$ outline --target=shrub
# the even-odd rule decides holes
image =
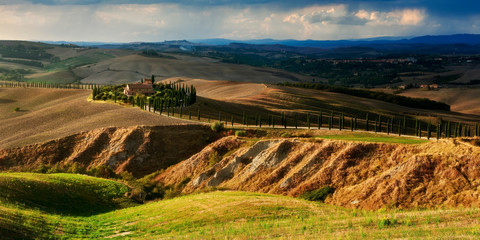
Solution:
[[[16,112],[20,111],[20,107],[16,107],[12,110],[15,112]]]
[[[209,156],[209,162],[208,166],[211,167],[215,165],[216,164],[221,161],[221,157],[219,155],[216,151],[213,151]]]
[[[246,136],[246,131],[241,130],[237,130],[236,132],[235,130],[235,136],[240,137],[242,137]]]
[[[214,122],[213,124],[212,122],[211,129],[216,132],[220,132],[224,130],[225,129],[224,127],[224,123],[222,122]]]
[[[283,133],[282,132],[281,137],[287,138],[291,137],[291,134],[289,133]]]
[[[325,186],[319,189],[305,192],[301,195],[299,196],[302,198],[311,201],[317,201],[324,202],[325,199],[330,195],[334,193],[335,189],[333,187],[327,186]]]

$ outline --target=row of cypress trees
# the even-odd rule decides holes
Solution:
[[[404,116],[401,118],[387,117],[378,115],[372,119],[368,112],[365,116],[365,119],[360,119],[356,117],[346,117],[344,113],[335,114],[331,111],[329,115],[322,112],[315,115],[308,112],[304,121],[307,129],[328,127],[330,130],[334,128],[339,129],[340,131],[348,129],[352,131],[359,130],[372,131],[376,133],[380,132],[384,132],[388,134],[398,134],[398,136],[410,134],[421,138],[424,137],[430,139],[434,134],[437,139],[443,138],[480,136],[480,124],[476,123],[472,130],[472,126],[460,123],[445,122],[439,121],[435,126],[431,121],[425,123],[416,119],[414,121],[414,126],[409,126],[411,121]],[[250,116],[244,111],[241,119],[238,123],[248,127],[253,120],[254,126],[261,127],[265,122],[269,127],[292,128],[299,128],[298,114],[288,117],[285,112],[276,116],[272,114],[268,114],[264,121],[262,121],[262,115],[257,114]],[[219,112],[219,121],[228,123],[226,115]],[[230,122],[233,127],[234,121],[234,115],[230,115]],[[359,127],[359,122],[364,123],[362,128]],[[200,120],[200,112],[198,109],[198,120]],[[349,122],[349,127],[344,123]],[[346,119],[350,118],[350,121],[346,121]]]
[[[68,89],[90,89],[99,88],[102,86],[106,86],[104,85],[92,84],[70,83],[59,83],[37,82],[29,82],[7,81],[0,81],[0,87],[11,88],[47,88]]]

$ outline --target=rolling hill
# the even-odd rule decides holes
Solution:
[[[0,233],[4,239],[34,238],[55,239],[87,238],[140,239],[190,239],[221,238],[228,237],[241,239],[254,238],[286,238],[305,239],[320,238],[324,239],[355,238],[377,239],[386,237],[395,238],[423,238],[427,237],[448,238],[454,235],[469,238],[476,238],[480,232],[478,225],[479,210],[474,208],[418,210],[405,211],[389,210],[369,212],[348,209],[282,196],[256,193],[223,191],[196,194],[147,204],[89,216],[76,216],[60,215],[37,210],[23,209],[13,206],[0,206]],[[71,188],[81,188],[83,177],[64,175],[56,178],[75,181]],[[50,179],[54,177],[35,175],[36,179]],[[102,191],[111,191],[100,184]],[[39,185],[32,185],[34,192]],[[54,192],[51,197],[57,196],[59,192]],[[97,180],[84,179],[93,182]],[[0,193],[4,193],[1,187]]]
[[[51,140],[82,132],[104,127],[125,127],[143,125],[154,125],[158,126],[186,124],[193,124],[190,122],[156,115],[134,108],[110,104],[95,103],[86,101],[92,90],[56,89],[21,88],[2,88],[0,91],[0,128],[0,148],[6,148],[18,146],[22,146]],[[19,111],[14,111],[15,107],[20,107]]]

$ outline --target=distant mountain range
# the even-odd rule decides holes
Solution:
[[[480,54],[480,34],[456,34],[454,35],[426,36],[414,37],[384,37],[364,39],[344,40],[280,40],[268,39],[246,40],[215,39],[185,40],[181,40],[158,42],[111,43],[89,42],[45,42],[53,44],[73,44],[81,46],[111,49],[122,49],[143,50],[150,49],[162,52],[219,52],[248,54],[264,52],[275,53],[281,52],[293,54],[305,55],[322,58],[366,58],[390,55],[404,55],[427,54],[450,55],[463,54],[467,55]]]
[[[235,40],[219,38],[210,39],[182,40],[175,41],[153,42],[118,43],[102,42],[79,42],[57,41],[41,41],[41,42],[53,44],[73,44],[81,46],[101,46],[105,47],[109,45],[122,46],[120,45],[146,44],[191,45],[228,45],[232,43],[239,43],[261,45],[280,45],[296,47],[336,48],[341,47],[346,47],[368,45],[380,45],[403,44],[417,44],[440,45],[465,44],[468,45],[480,45],[480,34],[456,34],[454,35],[446,35],[410,37],[382,37],[361,39],[343,40],[301,40],[289,39],[285,40],[265,39],[241,40]]]
[[[431,44],[435,45],[444,44],[457,44],[480,45],[480,34],[457,34],[453,35],[426,36],[414,37],[385,37],[349,40],[296,40],[292,39],[284,40],[264,39],[250,40],[211,39],[190,40],[195,43],[214,45],[227,45],[233,43],[260,44],[278,44],[287,46],[304,47],[333,48],[354,46],[369,45],[401,44]]]

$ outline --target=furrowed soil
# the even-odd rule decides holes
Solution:
[[[331,204],[354,208],[369,209],[377,209],[385,207],[405,208],[451,206],[465,206],[480,207],[480,183],[480,138],[444,140],[415,145],[352,142],[346,141],[324,140],[307,141],[296,139],[273,139],[254,142],[233,137],[226,137],[208,146],[199,153],[161,173],[156,180],[165,185],[175,185],[187,177],[191,180],[183,190],[186,194],[206,188],[215,188],[259,192],[294,196],[298,196],[304,192],[330,186],[336,189],[335,193],[325,201]],[[214,162],[215,156],[220,156]]]
[[[208,144],[216,138],[215,134],[207,127],[195,125],[181,125],[177,126],[136,127],[122,128],[104,128],[72,135],[45,143],[30,145],[25,147],[0,150],[0,170],[27,171],[33,171],[43,166],[53,167],[54,165],[65,166],[72,166],[75,162],[79,166],[88,169],[100,166],[107,166],[117,173],[129,172],[135,177],[141,177],[151,173],[168,167],[199,152]]]

